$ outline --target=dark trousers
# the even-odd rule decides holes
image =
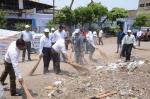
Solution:
[[[4,63],[5,67],[5,68],[0,78],[1,83],[4,83],[8,74],[9,74],[10,80],[10,90],[11,94],[15,94],[16,92],[16,78],[14,70],[12,64],[9,63],[5,61]]]
[[[24,60],[25,59],[26,49],[28,53],[28,59],[30,60],[31,59],[30,56],[31,46],[31,42],[26,42],[26,44],[24,45],[26,45],[24,50],[23,51],[22,59]]]
[[[139,46],[140,46],[141,38],[142,37],[137,37],[138,45]]]
[[[133,46],[133,44],[124,44],[125,51],[126,55],[125,54],[126,60],[130,60],[132,48]]]
[[[123,45],[121,50],[120,57],[125,57],[126,53],[125,52],[125,47],[127,46]]]
[[[44,47],[42,51],[43,53],[43,58],[44,68],[43,72],[44,74],[48,72],[49,64],[52,57],[51,48],[48,48]]]
[[[98,37],[99,41],[99,46],[101,42],[102,46],[103,44],[102,37]]]
[[[53,65],[54,72],[57,74],[61,72],[60,67],[60,54],[58,53],[53,49],[50,51],[52,51]]]

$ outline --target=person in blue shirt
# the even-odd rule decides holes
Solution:
[[[121,29],[120,28],[116,35],[117,37],[117,54],[119,52],[119,48],[121,48],[121,42],[124,36],[125,35]]]

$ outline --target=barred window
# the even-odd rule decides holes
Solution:
[[[146,6],[150,6],[150,3],[146,3]]]
[[[140,4],[139,7],[144,7],[146,5],[144,4]]]

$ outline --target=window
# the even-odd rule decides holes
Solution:
[[[150,3],[146,3],[147,8],[149,5],[150,7]]]
[[[145,5],[144,4],[140,4],[139,7],[144,7]]]

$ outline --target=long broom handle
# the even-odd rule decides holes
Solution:
[[[33,99],[33,98],[30,93],[26,85],[25,84],[24,82],[22,85],[22,86],[25,93],[27,99]]]
[[[31,71],[30,71],[29,75],[32,75],[34,73],[38,66],[42,58],[41,56],[38,61]]]

